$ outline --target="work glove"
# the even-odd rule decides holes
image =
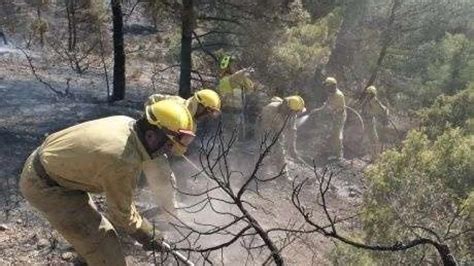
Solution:
[[[154,232],[153,231],[153,225],[147,220],[143,218],[142,226],[134,233],[130,235],[143,246],[143,250],[150,251],[154,250],[159,252],[163,250],[162,241],[163,243],[164,238],[161,232],[155,227]]]

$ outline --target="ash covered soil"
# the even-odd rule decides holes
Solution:
[[[80,259],[69,244],[36,212],[24,201],[18,191],[17,183],[22,166],[29,153],[35,149],[49,133],[85,121],[110,115],[128,115],[135,118],[140,116],[142,103],[147,96],[156,91],[173,92],[177,87],[165,87],[151,88],[146,64],[129,61],[127,71],[131,72],[135,69],[140,69],[144,73],[139,77],[134,77],[129,83],[126,100],[110,105],[106,101],[106,86],[100,69],[91,69],[85,74],[79,76],[65,66],[54,65],[31,52],[38,74],[47,82],[56,88],[62,90],[69,86],[70,97],[58,97],[32,75],[28,63],[20,52],[12,48],[8,51],[0,53],[0,166],[0,252],[0,265],[57,264],[81,264]],[[279,227],[284,228],[302,221],[291,201],[292,182],[283,177],[259,187],[260,194],[246,193],[244,199],[254,206],[248,209],[261,223],[264,229]],[[362,171],[367,165],[359,159],[329,166],[338,174],[334,179],[328,196],[329,210],[340,218],[355,214],[364,186]],[[334,245],[332,241],[315,233],[296,237],[282,254],[288,265],[313,265],[330,264],[327,256]],[[317,183],[312,169],[292,162],[288,162],[289,175],[299,180],[308,177],[309,182],[301,197],[306,207],[314,207],[314,219],[324,221],[323,211],[318,208]],[[209,185],[204,176],[189,177],[197,171],[188,169],[185,162],[181,161],[173,166],[179,168],[177,176],[178,186],[185,191],[198,191]],[[155,263],[153,254],[142,251],[140,246],[126,235],[121,234],[123,246],[128,262],[133,265],[148,265]],[[209,210],[193,213],[178,210],[177,215],[180,220],[190,224],[200,225],[212,223],[224,224],[227,220]],[[250,155],[255,152],[250,145],[236,145],[232,152],[232,165],[245,173],[255,163]],[[245,251],[238,243],[227,248],[222,259],[216,254],[214,258],[217,264],[234,265],[243,265],[247,257]],[[146,213],[154,204],[148,200],[149,191],[145,187],[137,190],[137,204],[140,210]],[[161,218],[159,213],[155,218],[164,231],[166,238],[172,241],[179,239],[179,234]],[[198,244],[203,247],[225,241],[229,238],[222,236],[199,239]],[[339,223],[340,229],[349,231],[359,226],[356,220]],[[193,204],[197,199],[177,195],[180,206]],[[103,198],[99,195],[94,197],[99,209],[104,208]],[[176,74],[163,77],[167,84],[175,83]],[[249,265],[263,262],[258,258]],[[190,257],[197,260],[199,256],[193,255]],[[176,264],[173,260],[166,264]],[[230,207],[227,211],[236,211]]]

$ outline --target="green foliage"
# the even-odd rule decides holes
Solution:
[[[367,250],[357,249],[347,245],[343,244],[337,244],[331,251],[328,255],[328,257],[332,265],[339,265],[343,266],[347,265],[354,266],[364,266],[375,265],[375,262],[372,257],[373,252]],[[364,240],[359,240],[362,241]]]
[[[472,125],[474,117],[474,83],[472,83],[469,88],[453,96],[439,96],[431,107],[422,109],[418,113],[421,119],[421,124],[431,140],[441,135],[445,129],[452,127],[459,127],[463,128],[466,134],[473,134],[474,132]]]
[[[463,34],[454,34],[446,33],[444,37],[438,41],[431,41],[419,44],[415,49],[409,50],[395,50],[392,48],[391,52],[398,55],[388,57],[388,64],[392,71],[410,79],[409,83],[396,83],[396,86],[389,91],[389,97],[395,100],[400,108],[408,108],[412,110],[431,105],[437,96],[443,94],[453,95],[459,91],[464,90],[469,84],[474,82],[474,40],[468,38]]]
[[[341,14],[339,8],[332,13],[314,23],[303,23],[287,29],[282,35],[280,39],[272,49],[268,64],[268,69],[269,75],[273,78],[269,81],[272,86],[279,87],[286,87],[295,90],[301,89],[301,82],[310,79],[314,73],[316,68],[325,64],[331,52],[331,47],[335,39],[336,34],[341,22]]]
[[[425,86],[432,87],[438,87],[443,91],[441,92],[452,94],[464,88],[468,82],[474,81],[474,74],[472,66],[474,63],[474,42],[467,39],[465,35],[461,34],[454,35],[447,33],[445,37],[436,48],[435,53],[436,56],[430,65],[428,65],[423,82]]]
[[[364,231],[368,242],[382,243],[407,240],[419,236],[432,238],[434,236],[422,228],[427,228],[433,231],[449,244],[458,258],[462,260],[473,259],[468,255],[469,235],[464,235],[454,239],[449,239],[467,227],[473,227],[465,211],[460,211],[472,194],[474,187],[474,139],[470,136],[465,136],[461,129],[448,129],[434,141],[429,140],[426,134],[416,130],[411,132],[403,144],[403,148],[399,151],[392,150],[385,152],[377,163],[370,168],[367,173],[368,182],[370,186],[365,195],[365,214],[363,218]],[[403,253],[374,255],[374,258],[384,264],[394,264],[398,263],[417,264],[421,259],[426,260],[436,261],[437,257],[434,249],[425,247],[412,250]]]
[[[474,191],[471,191],[468,197],[464,202],[463,207],[464,208],[463,213],[467,215],[469,220],[468,220],[471,225],[474,224]]]
[[[427,237],[448,244],[459,263],[466,263],[474,259],[472,252],[474,236],[472,230],[474,223],[474,133],[472,125],[474,118],[474,83],[469,88],[453,96],[441,96],[436,99],[433,105],[418,112],[422,126],[420,130],[412,130],[405,140],[400,150],[388,150],[366,171],[369,187],[364,196],[363,232],[367,243],[391,243],[410,240],[416,237]],[[365,257],[369,253],[375,264],[418,264],[429,261],[439,263],[436,251],[430,247],[420,247],[401,253],[370,253],[350,248],[342,249],[339,260],[347,260],[355,256]],[[462,234],[470,228],[471,232]]]

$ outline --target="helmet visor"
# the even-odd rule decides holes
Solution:
[[[195,134],[191,131],[181,130],[180,129],[178,133],[172,132],[166,135],[173,144],[172,145],[171,151],[173,155],[179,156],[183,155],[186,151],[188,146],[191,144],[195,137]]]
[[[185,146],[187,146],[190,144],[191,144],[195,137],[195,135],[192,131],[184,130],[179,130],[178,135],[178,139],[177,141],[181,144]]]
[[[168,138],[173,142],[178,144],[182,146],[187,146],[190,144],[191,144],[195,137],[195,135],[192,131],[186,130],[179,130],[177,133],[175,132],[168,131],[167,134]]]

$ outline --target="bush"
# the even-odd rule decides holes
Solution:
[[[439,96],[431,107],[422,109],[418,113],[421,119],[421,124],[430,139],[434,139],[442,134],[447,128],[460,127],[464,129],[465,134],[470,134],[474,133],[473,127],[474,111],[474,83],[472,83],[469,88],[453,96]]]
[[[432,40],[422,44],[418,44],[417,47],[411,50],[393,50],[392,52],[399,56],[393,57],[388,57],[386,63],[392,71],[387,73],[396,77],[395,73],[407,78],[406,82],[398,79],[393,84],[390,90],[386,90],[388,98],[402,109],[416,110],[420,108],[432,105],[437,96],[442,94],[453,95],[469,87],[474,81],[474,41],[463,34],[452,34],[446,33],[442,39],[438,40]]]
[[[391,150],[384,153],[378,162],[370,168],[367,173],[368,182],[370,186],[365,195],[363,225],[367,243],[391,243],[411,239],[419,236],[433,238],[433,234],[429,230],[435,233],[450,246],[458,260],[468,261],[473,259],[468,249],[472,246],[472,236],[466,234],[454,239],[449,238],[472,226],[472,218],[468,212],[460,211],[462,206],[472,206],[472,196],[474,185],[474,142],[472,136],[466,136],[460,128],[447,130],[434,141],[429,140],[426,134],[420,131],[412,131],[404,142],[403,147],[400,151]],[[382,264],[419,264],[420,260],[436,262],[437,258],[436,251],[431,248],[425,247],[415,249],[402,253],[374,253],[374,258]]]
[[[331,251],[329,255],[329,259],[332,265],[339,265],[344,266],[348,265],[352,266],[364,266],[375,265],[375,261],[373,260],[371,256],[373,252],[367,250],[357,249],[348,245],[339,243],[335,243],[335,247]]]
[[[335,40],[336,34],[340,26],[342,17],[338,8],[329,15],[313,23],[306,21],[284,30],[276,39],[265,60],[265,72],[262,80],[272,88],[283,88],[287,90],[278,92],[282,94],[301,92],[306,88],[310,89],[313,85],[313,77],[316,70],[326,64],[331,53],[331,48]]]

